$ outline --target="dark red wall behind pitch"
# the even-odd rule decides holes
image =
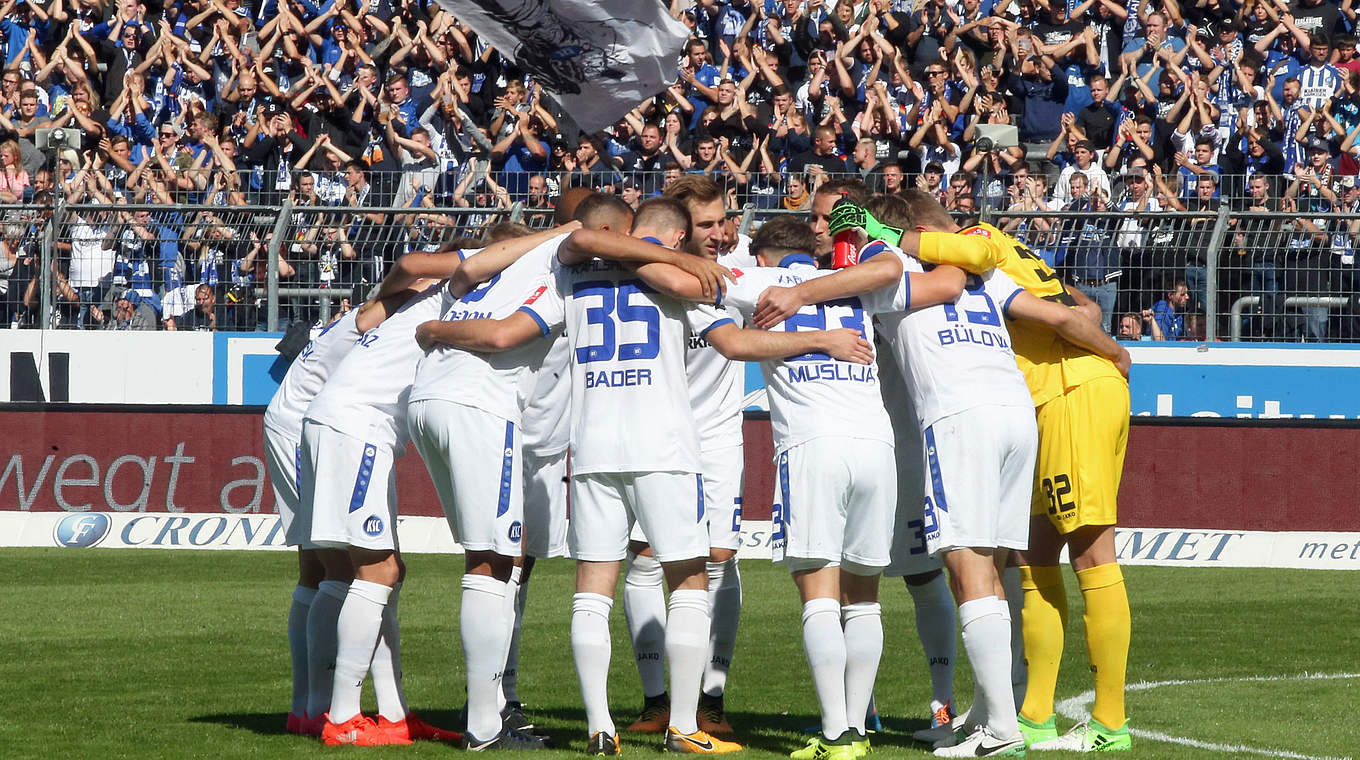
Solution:
[[[134,509],[148,471],[151,479],[144,512],[165,512],[173,479],[173,505],[189,512],[253,509],[273,512],[272,492],[266,485],[255,507],[256,463],[264,464],[259,410],[112,408],[66,407],[44,411],[0,411],[0,437],[8,454],[0,453],[0,510],[59,511],[57,476],[62,474],[60,494],[70,508],[103,511]],[[1360,480],[1360,427],[1282,427],[1234,421],[1211,425],[1134,421],[1120,496],[1121,524],[1132,527],[1347,531],[1360,530],[1360,512],[1354,506]],[[773,485],[772,446],[768,420],[749,419],[745,422],[747,471],[743,515],[752,520],[768,520]],[[412,452],[398,461],[399,490],[404,514],[442,514],[421,460]],[[110,480],[109,469],[121,456],[127,458]],[[98,485],[77,484],[97,478]],[[23,494],[18,488],[22,468]]]

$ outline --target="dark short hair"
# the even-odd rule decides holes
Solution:
[[[789,216],[781,216],[764,223],[754,235],[749,246],[751,253],[783,256],[795,253],[811,254],[815,250],[816,242],[816,235],[809,224]]]
[[[674,229],[684,231],[687,236],[691,226],[691,217],[685,205],[676,199],[664,197],[655,197],[640,204],[633,217],[633,229],[648,228]]]
[[[597,228],[618,222],[620,227],[634,215],[633,209],[617,195],[594,192],[586,196],[576,205],[572,218],[588,228]]]

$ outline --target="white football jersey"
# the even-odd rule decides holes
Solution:
[[[910,274],[924,272],[920,261],[890,249],[903,260],[904,275],[892,292],[892,311],[878,315],[885,336],[892,345],[924,430],[939,419],[977,406],[992,405],[1033,407],[1032,398],[1017,364],[1005,320],[1006,310],[1015,296],[1023,290],[1002,271],[994,269],[983,275],[969,275],[964,291],[955,302],[911,310]]]
[[[697,322],[692,318],[686,357],[686,369],[692,409],[698,426],[701,451],[708,451],[742,445],[742,401],[744,397],[744,362],[730,361],[709,344],[705,338],[706,331],[722,323],[723,317],[739,326],[745,323],[740,314],[730,309],[722,310],[707,306],[706,310],[691,313],[700,315]],[[732,255],[719,257],[718,262],[730,268],[737,268],[744,264]]]
[[[268,405],[263,421],[265,426],[284,434],[294,441],[300,440],[303,418],[309,406],[341,361],[351,350],[360,336],[356,323],[358,309],[352,309],[344,315],[323,328],[319,334],[308,343],[289,368],[279,388]]]
[[[520,384],[522,375],[541,364],[549,346],[548,341],[537,340],[508,351],[486,353],[467,351],[450,346],[437,345],[419,361],[410,396],[411,401],[438,399],[476,408],[520,425],[521,416]],[[536,287],[548,287],[544,283],[561,242],[568,236],[563,234],[537,246],[488,281],[456,300],[443,317],[446,322],[473,319],[501,319],[515,312]]]
[[[878,440],[892,445],[893,436],[880,391],[876,364],[862,365],[839,361],[825,354],[807,354],[761,363],[769,394],[773,437],[778,452],[824,435]],[[883,290],[867,296],[806,306],[772,330],[797,331],[849,327],[859,329],[871,343],[873,338],[872,314],[887,306]],[[736,270],[737,281],[729,284],[724,303],[740,311],[748,321],[763,290],[773,286],[789,287],[830,272],[816,270],[809,255],[788,256],[780,266]]]
[[[555,279],[556,287],[537,292],[520,308],[538,321],[545,335],[564,324],[571,349],[571,453],[573,474],[636,472],[699,472],[698,436],[690,405],[685,370],[686,333],[685,304],[654,292],[631,271],[613,262],[593,260],[572,267],[559,266]]]
[[[406,415],[407,401],[418,363],[423,354],[415,339],[415,329],[422,322],[439,319],[453,302],[444,281],[431,285],[408,301],[380,325],[361,336],[308,408],[305,418],[373,444],[381,443],[391,446],[395,456],[403,455],[408,439]]]
[[[571,397],[570,364],[571,346],[565,336],[556,331],[550,338],[550,346],[542,362],[521,378],[521,405],[522,449],[542,457],[567,450],[570,440],[570,419]]]

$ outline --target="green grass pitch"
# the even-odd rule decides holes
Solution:
[[[289,758],[327,755],[422,758],[448,755],[456,750],[430,743],[402,748],[329,748],[282,732],[290,691],[284,625],[293,579],[294,557],[283,553],[9,549],[0,552],[10,580],[0,590],[0,635],[6,646],[0,673],[0,701],[10,718],[0,726],[0,758]],[[1173,759],[1255,757],[1333,758],[1359,755],[1360,677],[1357,653],[1356,574],[1314,571],[1126,568],[1135,631],[1129,665],[1129,682],[1187,681],[1129,691],[1133,728],[1215,745],[1215,750],[1138,737],[1131,757]],[[751,759],[783,757],[801,743],[800,729],[815,723],[816,707],[798,633],[799,604],[787,574],[762,560],[742,563],[746,605],[726,706]],[[450,723],[463,698],[457,619],[461,557],[412,555],[401,603],[405,686],[410,703],[433,723]],[[524,637],[520,690],[531,716],[570,747],[545,754],[549,758],[578,756],[586,737],[567,635],[573,567],[565,560],[543,563],[535,573]],[[878,757],[928,757],[909,741],[910,731],[923,726],[929,691],[908,596],[899,581],[883,585],[885,652],[876,692],[887,730],[873,737]],[[623,622],[616,604],[611,697],[615,720],[626,726],[641,700]],[[1069,572],[1071,619],[1059,698],[1073,697],[1090,688],[1076,586]],[[631,756],[658,757],[658,738],[624,735],[624,752]],[[961,662],[955,687],[965,705],[971,692],[969,669]]]

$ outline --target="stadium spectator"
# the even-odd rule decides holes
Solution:
[[[98,307],[92,307],[93,320],[107,330],[130,330],[143,331],[156,329],[157,319],[155,311],[141,299],[134,290],[125,290],[118,293],[113,300],[112,312],[107,314]]]
[[[225,328],[226,320],[223,316],[223,311],[218,305],[215,291],[212,286],[204,283],[194,287],[194,307],[180,315],[167,320],[167,329],[176,330],[216,331]]]
[[[1165,297],[1153,305],[1154,321],[1163,337],[1156,339],[1163,340],[1186,340],[1190,337],[1186,330],[1185,313],[1190,296],[1187,284],[1181,280],[1177,280],[1166,292]]]
[[[1129,341],[1160,341],[1165,339],[1152,309],[1145,309],[1141,313],[1131,312],[1124,314],[1120,319],[1119,328],[1115,336],[1118,340]]]

